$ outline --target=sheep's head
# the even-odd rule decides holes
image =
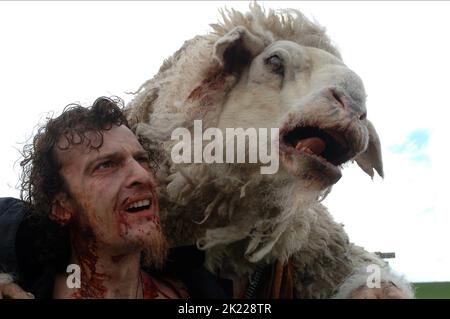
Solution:
[[[215,43],[215,55],[225,70],[239,78],[238,82],[230,92],[219,117],[218,125],[224,132],[227,127],[258,128],[279,128],[279,153],[283,169],[296,178],[312,180],[319,189],[327,187],[337,182],[341,176],[341,165],[351,160],[355,159],[364,171],[373,177],[373,168],[383,175],[379,140],[374,128],[366,118],[365,95],[363,84],[359,77],[334,55],[318,48],[303,46],[291,41],[281,40],[266,46],[246,29],[238,26]]]
[[[203,120],[203,129],[214,127],[225,133],[226,128],[278,128],[279,152],[281,163],[278,173],[271,175],[260,175],[260,168],[266,163],[228,164],[191,163],[178,166],[168,159],[169,169],[160,178],[163,217],[165,225],[179,244],[185,244],[203,236],[197,243],[203,250],[217,245],[247,240],[246,259],[255,262],[267,254],[281,237],[293,216],[306,215],[309,207],[341,177],[341,165],[354,159],[366,173],[373,177],[374,169],[383,176],[379,138],[373,126],[366,118],[365,93],[361,79],[341,61],[340,56],[320,27],[308,20],[295,10],[282,17],[271,11],[267,16],[257,4],[247,16],[232,10],[222,25],[214,25],[215,33],[188,40],[182,48],[163,64],[157,76],[143,85],[137,97],[130,105],[129,117],[151,125],[142,124],[137,131],[153,140],[161,141],[166,154],[170,155],[175,142],[170,139],[176,127],[193,131],[194,120]],[[307,241],[308,218],[299,222],[305,229],[304,236]],[[202,231],[194,230],[193,220],[200,221]]]

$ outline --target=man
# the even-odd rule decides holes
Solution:
[[[50,120],[38,131],[31,144],[24,148],[22,183],[22,197],[30,206],[32,213],[27,215],[17,231],[16,249],[28,250],[24,258],[18,253],[17,262],[27,269],[24,274],[25,280],[19,281],[20,285],[42,298],[183,298],[188,296],[180,283],[143,271],[142,266],[159,268],[163,265],[167,251],[167,244],[159,223],[158,202],[149,154],[143,147],[128,126],[127,121],[115,100],[107,98],[98,98],[90,109],[75,105],[65,109],[61,116]],[[0,294],[28,298],[33,296],[22,291],[3,274],[0,278]],[[28,225],[21,229],[25,220]],[[77,286],[77,273],[80,278]]]

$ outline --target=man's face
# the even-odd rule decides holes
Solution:
[[[127,251],[131,248],[148,247],[157,238],[161,237],[161,232],[159,224],[159,210],[154,180],[150,170],[148,155],[138,141],[135,135],[125,126],[114,126],[109,131],[103,131],[103,144],[98,150],[89,148],[85,145],[72,145],[66,150],[57,149],[57,155],[62,165],[61,172],[70,192],[69,205],[72,209],[75,221],[75,229],[81,230],[83,236],[89,235],[94,237],[95,243],[119,253]],[[86,133],[93,145],[98,145],[99,136],[94,133]],[[61,137],[59,145],[64,147],[65,139]]]

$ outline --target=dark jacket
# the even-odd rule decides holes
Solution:
[[[16,244],[16,235],[18,228],[25,216],[29,215],[30,212],[22,201],[20,201],[14,198],[0,198],[0,271],[16,274],[18,273],[18,267],[15,244]]]

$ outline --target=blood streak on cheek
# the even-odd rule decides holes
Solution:
[[[121,237],[123,237],[128,234],[128,231],[130,227],[129,223],[126,217],[123,213],[117,212],[116,213],[118,217],[118,232]]]

